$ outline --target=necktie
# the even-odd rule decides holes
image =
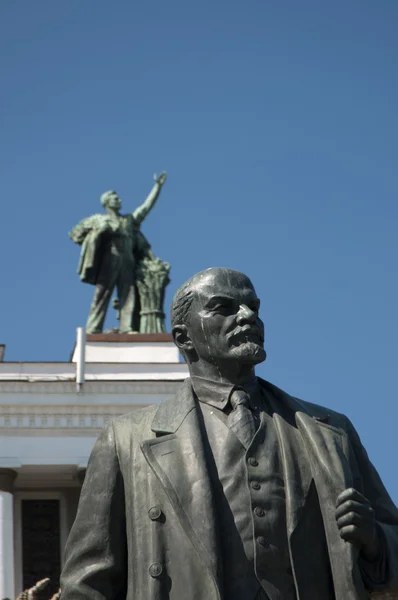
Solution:
[[[250,408],[250,402],[249,397],[246,391],[240,388],[233,390],[230,397],[230,402],[233,410],[231,412],[228,417],[227,425],[235,434],[241,442],[245,449],[248,449],[256,432],[256,427],[254,417]]]

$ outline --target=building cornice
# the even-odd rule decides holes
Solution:
[[[75,380],[65,380],[61,379],[53,380],[0,380],[0,393],[45,394],[63,393],[68,394],[72,394],[80,398],[85,395],[119,394],[171,394],[175,392],[181,384],[184,378],[173,380],[149,380],[144,381],[108,380],[86,381],[81,392],[76,393],[76,385]]]
[[[127,405],[123,404],[105,405],[98,404],[94,405],[83,405],[0,405],[0,435],[12,436],[35,435],[60,435],[64,436],[77,435],[95,435],[113,418],[148,405]]]

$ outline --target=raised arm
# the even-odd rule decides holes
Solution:
[[[153,207],[154,206],[167,177],[166,172],[162,172],[160,176],[154,175],[155,184],[143,204],[138,207],[132,214],[135,221],[139,224],[142,222]]]

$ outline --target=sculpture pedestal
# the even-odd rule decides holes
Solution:
[[[179,352],[173,342],[172,335],[167,333],[159,334],[91,334],[87,335],[85,347],[85,362],[90,363],[116,363],[120,364],[137,363],[155,364],[164,363],[180,363]],[[78,362],[78,344],[76,344],[72,355],[72,362]]]

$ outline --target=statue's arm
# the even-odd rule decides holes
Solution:
[[[151,191],[142,205],[139,206],[132,214],[135,221],[139,224],[144,220],[147,215],[151,210],[155,204],[159,196],[161,189],[165,182],[167,177],[165,171],[158,177],[156,174],[154,177],[155,183]]]
[[[380,548],[379,556],[373,562],[361,557],[359,563],[366,587],[371,590],[390,590],[398,591],[398,510],[388,493],[377,471],[371,462],[365,449],[362,444],[358,434],[352,424],[348,420],[348,432],[351,446],[353,449],[363,486],[362,493],[369,502],[373,510],[379,534]]]
[[[127,597],[127,548],[125,514],[124,484],[116,451],[113,427],[112,422],[101,433],[91,453],[81,494],[76,519],[70,533],[65,550],[65,562],[61,577],[62,600],[76,600],[76,598],[90,598],[90,600],[114,600]]]

